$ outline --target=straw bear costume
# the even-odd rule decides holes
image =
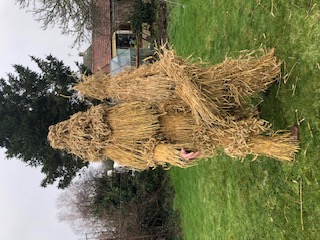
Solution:
[[[297,140],[293,139],[288,132],[276,132],[271,129],[271,125],[266,121],[259,118],[254,106],[250,105],[250,97],[256,93],[265,90],[276,81],[280,73],[280,64],[277,60],[272,50],[259,57],[254,57],[254,53],[247,54],[237,59],[226,59],[223,63],[209,66],[204,64],[195,63],[177,56],[172,49],[163,48],[158,54],[160,60],[148,65],[144,65],[137,69],[129,69],[113,77],[101,73],[88,77],[74,88],[87,97],[102,100],[109,98],[118,100],[120,104],[112,107],[108,107],[102,104],[91,107],[88,111],[76,113],[68,120],[59,123],[50,127],[48,138],[52,147],[66,150],[88,161],[97,161],[108,158],[126,166],[141,170],[159,165],[166,167],[172,165],[182,167],[187,167],[196,163],[181,159],[180,152],[181,147],[194,151],[201,151],[201,158],[207,158],[216,154],[218,148],[223,148],[228,155],[235,158],[242,158],[250,154],[257,155],[265,155],[283,161],[293,161],[295,155],[299,148]]]

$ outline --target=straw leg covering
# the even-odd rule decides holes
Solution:
[[[248,97],[251,97],[254,93],[264,91],[279,78],[280,72],[280,63],[275,56],[273,48],[267,53],[258,58],[252,56],[257,52],[252,52],[240,57],[237,59],[226,59],[223,63],[208,67],[203,71],[203,75],[200,76],[198,81],[204,90],[209,94],[212,99],[216,98],[219,102],[228,105],[220,107],[227,107],[231,103],[241,106],[243,101]],[[217,82],[222,82],[224,86],[224,93],[217,96],[212,94],[217,85]]]
[[[270,136],[257,136],[251,139],[249,143],[252,147],[253,154],[260,155],[264,155],[282,161],[288,161],[290,162],[294,160],[296,154],[299,150],[299,145],[297,140],[294,139],[288,131],[287,133],[276,133]]]
[[[206,66],[203,64],[192,63],[189,59],[184,59],[176,55],[174,50],[163,49],[163,53],[159,54],[160,60],[154,64],[154,68],[159,69],[159,72],[163,72],[176,84],[175,93],[183,102],[189,106],[194,118],[198,124],[203,123],[210,127],[213,125],[227,126],[229,121],[237,118],[230,109],[242,108],[248,97],[252,96],[255,92],[265,91],[271,84],[275,82],[280,73],[280,64],[274,55],[273,49],[259,58],[254,57],[255,52],[247,54],[236,59],[226,59],[223,63],[211,66]]]
[[[243,158],[251,154],[258,156],[261,155],[267,156],[282,161],[293,161],[297,152],[299,151],[299,145],[297,140],[293,139],[291,133],[283,131],[273,132],[269,123],[263,120],[259,120],[254,118],[244,120],[232,123],[230,127],[226,129],[220,128],[207,128],[199,127],[194,134],[194,145],[196,145],[200,151],[204,151],[207,155],[214,154],[215,147],[222,147],[226,154],[234,158]]]
[[[230,122],[228,127],[217,126],[210,129],[204,125],[197,125],[192,117],[191,112],[171,112],[159,117],[161,133],[167,141],[174,143],[178,143],[184,147],[191,151],[201,151],[201,158],[207,158],[216,155],[218,148],[223,148],[226,154],[234,158],[243,158],[250,154],[257,155],[262,155],[274,158],[283,161],[293,161],[295,155],[299,149],[298,141],[294,140],[288,132],[275,132],[271,129],[271,125],[266,121],[254,117],[232,122]]]

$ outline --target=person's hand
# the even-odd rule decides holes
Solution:
[[[187,153],[183,147],[181,150],[181,157],[184,159],[188,160],[192,160],[196,158],[200,155],[200,152],[196,151],[198,152],[193,152]]]

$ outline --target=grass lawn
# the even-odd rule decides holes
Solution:
[[[180,0],[185,6],[169,4],[169,38],[179,55],[199,57],[204,61],[215,63],[221,62],[227,56],[236,57],[242,49],[275,48],[276,54],[283,62],[281,83],[272,87],[269,94],[261,105],[261,116],[272,123],[275,129],[288,129],[295,124],[300,124],[301,150],[293,164],[282,163],[265,157],[260,157],[254,162],[250,156],[242,162],[233,160],[224,155],[201,162],[198,166],[187,169],[172,168],[169,173],[176,192],[174,203],[176,209],[181,211],[181,221],[184,239],[196,240],[215,239],[320,239],[320,133],[320,74],[320,2],[315,1],[291,0]]]

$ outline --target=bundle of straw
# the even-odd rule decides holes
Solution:
[[[280,73],[280,63],[274,55],[273,49],[266,53],[262,51],[249,52],[245,53],[237,59],[227,59],[222,63],[211,66],[178,57],[174,50],[163,47],[157,52],[159,60],[152,64],[142,66],[137,69],[127,69],[114,77],[101,73],[84,78],[82,82],[73,87],[85,96],[102,100],[110,97],[122,103],[111,108],[101,105],[90,108],[87,112],[75,114],[68,120],[51,127],[48,138],[54,148],[65,149],[89,161],[95,161],[107,158],[113,159],[124,165],[140,170],[159,165],[166,167],[173,165],[181,167],[187,167],[194,164],[180,158],[180,151],[182,147],[192,151],[199,150],[203,158],[215,155],[218,148],[223,148],[228,155],[235,158],[242,158],[249,154],[269,156],[284,161],[292,161],[299,148],[298,142],[294,140],[286,133],[274,132],[269,123],[259,118],[254,107],[250,103],[249,98],[257,92],[264,91],[277,80]]]
[[[137,69],[128,69],[112,78],[108,75],[100,73],[85,78],[73,88],[79,91],[85,96],[102,100],[108,98],[116,99],[121,102],[141,101],[159,103],[180,100],[180,105],[187,105],[191,111],[195,120],[199,125],[200,121],[209,126],[216,125],[226,126],[238,116],[234,116],[235,110],[243,107],[247,98],[260,91],[265,91],[271,84],[275,82],[280,72],[280,64],[274,55],[273,49],[267,53],[263,53],[261,57],[254,57],[257,53],[257,51],[244,54],[237,59],[226,59],[223,63],[211,66],[193,62],[189,59],[184,59],[176,55],[175,50],[162,47],[157,53],[160,60],[150,65],[144,65]]]
[[[103,105],[94,106],[87,111],[74,114],[70,119],[50,127],[48,136],[51,146],[55,148],[67,150],[73,154],[77,155],[88,161],[97,161],[108,158],[115,160],[125,166],[141,170],[159,165],[166,167],[172,165],[183,167],[191,166],[197,162],[187,162],[180,158],[180,151],[182,147],[191,150],[199,150],[203,159],[216,154],[216,149],[222,147],[229,156],[236,157],[244,157],[249,154],[271,156],[280,160],[291,161],[297,151],[297,142],[291,140],[289,134],[276,133],[269,137],[260,135],[266,132],[271,132],[271,126],[265,121],[254,118],[233,122],[226,128],[221,127],[209,128],[204,125],[197,125],[190,112],[174,111],[170,113],[161,113],[157,106],[145,103],[134,102],[122,104],[109,108]]]
[[[145,103],[135,102],[118,105],[110,108],[103,105],[93,106],[85,112],[80,112],[72,115],[70,119],[49,127],[48,139],[53,148],[65,150],[82,158],[87,161],[99,161],[105,159],[113,159],[125,166],[141,170],[158,165],[166,166],[168,164],[183,166],[189,165],[179,158],[181,145],[177,144],[174,145],[166,143],[170,138],[164,138],[159,120],[162,116],[156,106]]]
[[[252,152],[256,155],[262,155],[277,159],[282,161],[286,161],[291,162],[294,160],[296,154],[299,150],[298,144],[298,140],[292,138],[291,132],[284,132],[280,133],[278,132],[274,132],[267,136],[257,136],[251,139],[249,143],[252,149]]]
[[[56,149],[66,150],[86,160],[93,161],[97,161],[103,159],[103,153],[102,151],[110,141],[111,133],[110,125],[105,121],[106,115],[105,107],[102,105],[90,108],[87,112],[80,112],[72,115],[70,119],[49,127],[48,139],[52,147]]]
[[[274,55],[274,49],[271,49],[268,53],[264,53],[261,49],[262,56],[255,59],[254,55],[258,55],[257,51],[247,53],[237,59],[226,59],[223,63],[211,66],[204,66],[204,64],[194,63],[189,60],[177,56],[174,50],[163,47],[158,52],[160,60],[154,67],[161,72],[165,72],[166,75],[176,83],[176,95],[184,101],[190,107],[194,117],[198,123],[202,121],[209,126],[213,123],[216,125],[228,126],[229,120],[233,121],[235,116],[231,115],[234,109],[241,108],[245,105],[247,105],[246,100],[256,92],[265,91],[271,84],[275,82],[280,74],[280,64]]]
[[[76,85],[74,89],[80,92],[86,97],[102,100],[109,98],[115,99],[121,102],[143,101],[148,102],[158,102],[167,99],[174,99],[174,95],[175,83],[165,75],[158,71],[156,71],[149,65],[143,65],[139,68],[133,70],[129,68],[113,77],[109,74],[101,73],[97,73],[96,75],[86,76],[83,77],[83,81]]]

